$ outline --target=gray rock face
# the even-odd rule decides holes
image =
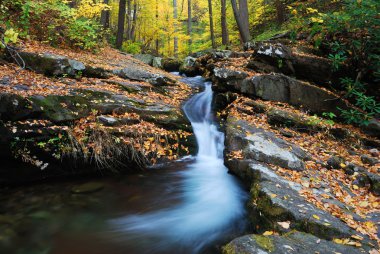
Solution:
[[[185,58],[179,70],[180,72],[180,74],[185,74],[186,76],[191,77],[196,76],[202,74],[202,72],[199,63],[197,62],[197,58],[196,58],[189,56]]]
[[[162,66],[162,58],[160,57],[154,57],[152,62],[152,66],[156,68],[160,68],[161,70]]]
[[[304,169],[304,160],[308,160],[310,156],[297,146],[289,143],[281,139],[276,137],[273,133],[267,132],[261,129],[249,126],[247,122],[240,120],[239,121],[229,116],[227,120],[226,138],[227,151],[243,150],[244,158],[249,159],[253,159],[262,162],[269,163],[291,169],[300,171]]]
[[[134,66],[132,65],[128,67],[120,70],[115,70],[112,72],[122,78],[127,79],[139,81],[145,81],[157,86],[170,85],[174,85],[175,81],[166,76],[159,74],[155,74],[142,69],[138,66]]]
[[[153,61],[155,57],[149,54],[137,54],[133,56],[135,58],[141,61],[146,64],[151,66],[153,65]]]
[[[277,236],[247,235],[233,240],[227,245],[223,247],[223,254],[276,254],[305,254],[320,253],[322,254],[333,253],[356,254],[363,253],[363,250],[354,247],[337,244],[333,242],[320,239],[312,235],[295,231],[290,233],[285,236]]]
[[[67,75],[71,77],[84,76],[92,77],[105,78],[109,76],[108,72],[101,68],[96,68],[89,66],[85,66],[82,62],[75,60],[62,56],[48,53],[40,54],[29,52],[20,52],[20,55],[23,59],[27,67],[37,72],[49,76],[62,76]]]
[[[28,118],[31,114],[39,112],[37,111],[39,110],[33,108],[31,102],[24,98],[15,94],[5,93],[0,93],[0,120],[14,120],[12,121],[20,120]]]
[[[98,119],[100,122],[106,126],[113,126],[117,125],[119,121],[117,121],[119,120],[113,117],[103,116],[99,116]]]
[[[179,59],[171,58],[165,58],[163,59],[162,60],[162,67],[165,71],[170,72],[180,71],[179,70],[182,63]]]
[[[232,70],[231,69],[221,68],[215,68],[214,71],[214,76],[221,80],[225,80],[227,81],[237,79],[244,79],[248,76],[245,72]]]
[[[225,91],[227,83],[227,90],[234,90],[252,97],[258,97],[265,100],[284,102],[288,103],[294,106],[301,106],[315,113],[332,112],[338,115],[340,111],[336,108],[348,109],[348,107],[344,101],[340,99],[337,95],[305,82],[300,81],[281,74],[265,74],[256,76],[242,81],[244,75],[237,71],[227,71],[216,69],[215,76],[217,75],[228,82],[217,82],[217,90]]]

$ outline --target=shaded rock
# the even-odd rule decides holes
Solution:
[[[267,114],[268,117],[267,120],[269,124],[279,126],[293,127],[299,131],[309,131],[313,129],[316,130],[320,129],[318,125],[317,124],[313,124],[310,120],[295,113],[283,110],[275,109],[271,109]]]
[[[237,98],[237,95],[233,93],[229,92],[225,93],[220,93],[216,94],[213,98],[213,109],[216,111],[222,110],[224,109]]]
[[[367,172],[367,177],[369,178],[370,182],[370,189],[375,195],[380,196],[380,176],[377,174]]]
[[[288,103],[294,106],[302,106],[314,113],[332,112],[339,116],[340,112],[337,108],[346,109],[349,108],[344,101],[340,99],[337,95],[305,82],[299,81],[281,74],[262,74],[242,81],[231,83],[230,84],[234,90],[252,97],[258,97],[265,100],[284,102]],[[225,89],[226,82],[217,84],[221,89]],[[219,76],[223,75],[228,77],[231,75],[223,74],[223,71]]]
[[[366,169],[365,168],[352,163],[349,163],[344,169],[345,173],[349,175],[353,175],[356,172],[360,173],[365,172],[366,172]]]
[[[32,115],[34,114],[38,114],[39,110],[34,108],[32,105],[32,103],[28,100],[18,95],[9,93],[0,93],[0,120],[10,120],[15,121],[24,119],[28,118]]]
[[[165,71],[170,72],[172,72],[179,71],[180,67],[182,64],[182,63],[179,59],[171,58],[166,58],[162,59],[162,67]]]
[[[372,156],[377,157],[379,157],[380,155],[380,153],[378,149],[372,148],[374,149],[370,149],[369,152],[370,152]]]
[[[265,164],[259,163],[253,160],[234,160],[227,162],[228,168],[235,174],[251,186],[251,203],[257,205],[252,208],[250,217],[253,224],[265,229],[269,228],[278,231],[284,231],[276,222],[290,221],[290,229],[294,229],[313,234],[324,239],[332,240],[334,238],[339,238],[348,237],[355,233],[355,232],[339,219],[307,202],[298,192],[303,187],[298,184],[288,181],[274,173],[272,169]]]
[[[353,184],[358,186],[359,187],[364,187],[368,185],[370,185],[370,180],[368,176],[366,176],[368,175],[364,173],[360,173],[356,175],[354,180],[353,183]]]
[[[83,71],[82,75],[86,77],[101,78],[109,78],[111,75],[110,71],[104,69],[99,67],[86,66],[85,70]]]
[[[189,77],[193,77],[199,75],[203,74],[202,73],[199,63],[197,62],[197,58],[195,58],[193,57],[189,56],[185,58],[179,70],[180,74],[184,74]]]
[[[74,186],[71,190],[72,193],[77,194],[84,194],[93,193],[101,190],[105,187],[104,186],[102,183],[94,182],[91,182],[83,184],[76,186]]]
[[[230,243],[223,247],[222,252],[224,254],[270,254],[268,253],[276,254],[295,253],[299,254],[326,253],[333,253],[356,254],[363,253],[363,250],[350,246],[338,244],[331,241],[320,239],[312,235],[295,231],[293,231],[285,235],[281,236],[246,235],[233,240]]]
[[[111,84],[119,85],[122,89],[128,91],[130,93],[135,93],[139,92],[143,90],[143,87],[138,83],[122,82],[111,80],[104,80],[104,82]]]
[[[362,126],[362,129],[366,134],[380,138],[380,121],[376,119],[371,119],[369,122],[369,124],[365,126]]]
[[[245,105],[252,107],[253,111],[253,112],[258,113],[265,113],[268,109],[268,107],[263,103],[262,103],[252,100],[245,102]]]
[[[157,86],[173,85],[177,82],[168,77],[161,74],[154,74],[145,70],[141,69],[141,67],[132,65],[128,67],[120,70],[115,70],[112,72],[122,78],[127,79],[139,81],[145,81]]]
[[[245,159],[252,159],[263,162],[272,164],[291,169],[300,171],[304,169],[304,160],[309,160],[310,156],[297,146],[286,141],[276,137],[275,134],[263,130],[249,125],[246,121],[241,120],[237,120],[234,118],[229,116],[227,119],[226,130],[226,147],[227,153],[231,151],[237,151],[242,150]]]
[[[153,55],[147,54],[135,54],[137,55],[133,55],[133,57],[141,61],[146,64],[151,66],[153,65],[153,61],[155,57]]]
[[[371,165],[372,166],[378,164],[376,163],[380,163],[378,162],[380,161],[375,158],[371,157],[367,155],[363,155],[360,157],[362,162],[365,164]]]
[[[248,75],[247,73],[240,71],[233,70],[225,68],[213,68],[213,74],[214,72],[213,79],[213,90],[219,92],[236,91],[240,91],[241,87],[242,87],[242,83],[244,80]]]
[[[279,71],[278,67],[268,64],[255,60],[250,60],[247,65],[246,67],[253,70],[257,72],[269,73],[276,72],[280,72],[280,69]]]
[[[61,96],[59,95],[49,95],[45,97],[41,96],[33,96],[29,98],[33,103],[34,107],[38,108],[41,112],[41,116],[43,119],[47,119],[53,122],[57,123],[76,120],[86,116],[90,113],[89,101],[87,99],[80,96],[70,95]]]
[[[327,161],[327,167],[330,169],[338,169],[342,168],[342,165],[340,165],[345,163],[345,160],[342,158],[338,156],[334,156],[330,157]]]

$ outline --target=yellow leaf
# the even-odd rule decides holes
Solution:
[[[277,197],[277,195],[275,194],[271,194],[269,195],[273,198]]]
[[[338,244],[343,244],[343,240],[341,239],[333,239],[333,243],[334,242]]]
[[[320,220],[320,217],[317,215],[313,214],[313,218],[318,219],[316,220]]]
[[[268,236],[273,235],[274,232],[272,231],[266,231],[262,234],[265,236]]]
[[[360,241],[364,239],[364,238],[358,235],[353,235],[350,237],[357,240],[361,240]]]
[[[353,185],[353,189],[356,190],[360,189],[359,188],[357,185]]]

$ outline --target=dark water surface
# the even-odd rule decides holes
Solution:
[[[140,174],[108,179],[95,179],[105,187],[101,191],[85,194],[71,194],[72,187],[83,182],[42,184],[4,192],[0,194],[0,253],[34,253],[75,254],[162,253],[218,253],[220,245],[243,233],[246,225],[244,204],[247,195],[235,178],[227,173],[227,169],[223,164],[224,135],[216,128],[211,110],[212,91],[211,84],[199,77],[183,79],[190,85],[199,87],[204,90],[192,97],[184,106],[184,110],[192,124],[199,148],[196,156],[148,169]]]

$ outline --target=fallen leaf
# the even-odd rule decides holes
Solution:
[[[290,225],[290,221],[285,221],[283,222],[277,222],[279,225],[285,229],[289,229]]]

